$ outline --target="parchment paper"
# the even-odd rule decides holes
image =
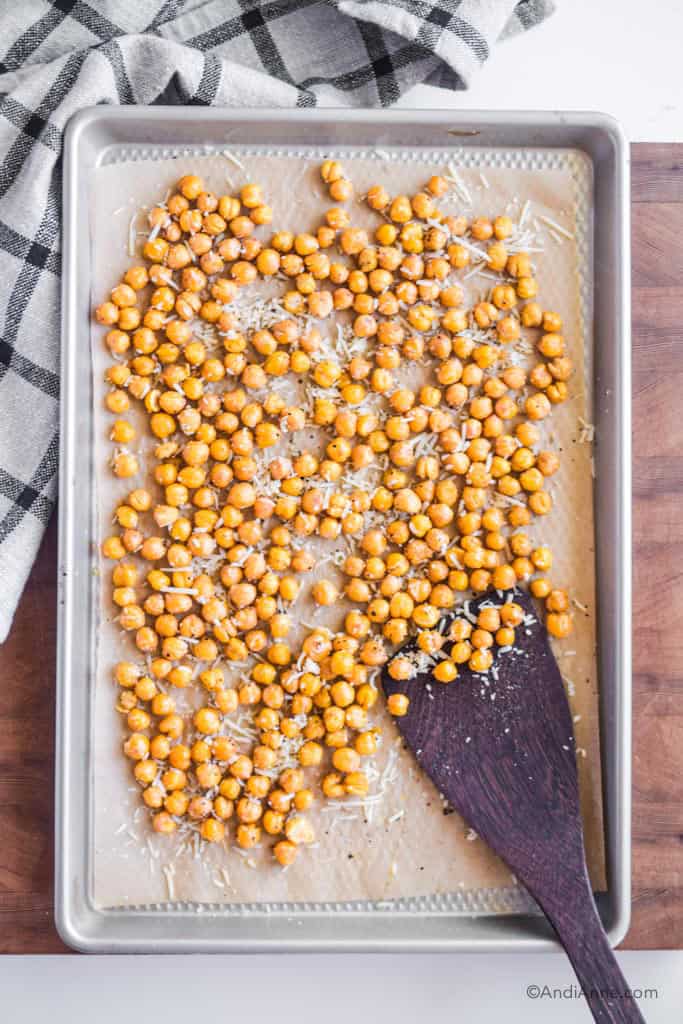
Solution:
[[[131,637],[123,634],[113,619],[116,611],[110,600],[112,564],[93,556],[101,581],[101,621],[98,632],[94,733],[94,825],[93,898],[98,907],[135,906],[181,901],[211,904],[335,903],[350,909],[357,902],[429,898],[430,909],[472,911],[466,896],[476,892],[476,904],[484,913],[503,910],[499,892],[516,884],[509,871],[445,804],[400,745],[394,723],[379,705],[372,715],[384,732],[372,790],[386,790],[368,812],[356,806],[334,811],[320,801],[313,815],[320,846],[304,851],[285,872],[274,863],[267,847],[244,853],[228,842],[212,847],[191,837],[155,835],[121,746],[125,724],[115,709],[117,687],[112,681],[112,666],[119,660],[140,658]],[[583,328],[591,319],[581,315],[579,271],[588,272],[589,253],[575,241],[552,233],[538,221],[544,253],[535,256],[542,308],[560,311],[576,372],[570,386],[572,398],[543,423],[548,440],[562,449],[562,468],[550,485],[555,505],[551,515],[528,528],[533,540],[551,545],[554,555],[553,582],[566,587],[578,603],[574,635],[556,647],[575,719],[579,776],[590,872],[595,889],[604,888],[604,857],[595,648],[594,547],[591,446],[582,442],[580,417],[590,421],[589,360],[592,341]],[[274,229],[315,230],[330,203],[318,175],[319,159],[238,153],[244,172],[221,155],[120,163],[93,171],[91,190],[92,303],[102,302],[133,260],[128,254],[129,228],[134,211],[160,200],[183,173],[198,172],[215,193],[233,192],[248,181],[260,181],[275,214],[272,227],[258,230],[265,239]],[[507,210],[514,221],[529,199],[528,223],[545,214],[575,234],[575,183],[567,166],[562,169],[525,170],[487,167],[484,179],[476,169],[458,171],[473,199],[468,215],[496,215]],[[116,481],[107,465],[113,451],[108,435],[113,417],[105,410],[103,373],[110,360],[103,343],[105,329],[93,325],[92,354],[95,377],[95,446],[99,540],[110,533],[114,507],[132,488],[149,480]],[[374,182],[382,182],[392,194],[413,193],[445,163],[377,154],[343,161],[360,197]],[[317,614],[307,602],[296,605],[296,617],[339,628],[345,611],[341,605]],[[377,219],[361,202],[352,203],[352,223],[376,227]],[[484,295],[494,282],[475,276],[464,283],[471,295]],[[453,197],[439,203],[446,212],[459,212],[463,202]],[[196,694],[173,692],[177,699],[197,702]],[[151,451],[152,443],[143,431],[140,451]],[[317,575],[334,576],[334,565],[328,564]],[[306,591],[317,573],[306,577]],[[137,226],[147,231],[142,215]]]

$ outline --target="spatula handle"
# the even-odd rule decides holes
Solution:
[[[594,1019],[601,1024],[646,1024],[644,1019],[617,962],[596,909],[592,893],[586,885],[586,892],[570,907],[556,913],[551,909],[544,907],[572,964]]]

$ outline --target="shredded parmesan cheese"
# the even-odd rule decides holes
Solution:
[[[566,239],[573,240],[575,236],[568,230],[550,218],[544,215],[539,215],[538,219],[548,227],[552,229]]]

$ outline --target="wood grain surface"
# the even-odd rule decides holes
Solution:
[[[683,145],[637,145],[632,147],[633,373],[633,515],[634,552],[633,653],[634,683],[633,743],[634,768],[633,809],[633,924],[624,946],[630,948],[683,948],[683,657],[683,564],[678,547],[683,539],[683,417],[680,404],[683,394],[683,249],[679,240],[683,225]]]
[[[683,560],[678,549],[683,539],[683,257],[683,145],[638,144],[632,147],[633,244],[634,668],[633,918],[624,949],[683,948]],[[0,649],[0,953],[66,952],[53,926],[52,906],[53,759],[56,589],[56,523],[51,523],[7,642]]]

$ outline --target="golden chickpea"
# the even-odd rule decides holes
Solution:
[[[124,557],[126,553],[126,549],[123,544],[120,537],[116,536],[112,536],[104,540],[101,546],[101,550],[104,557],[109,559],[116,560]]]
[[[512,560],[512,567],[516,575],[519,580],[526,580],[534,573],[534,566],[529,558],[520,556]]]
[[[252,209],[263,205],[263,195],[261,185],[251,183],[246,185],[241,189],[240,198],[243,206]]]
[[[530,554],[530,559],[537,571],[546,572],[551,568],[553,559],[551,550],[546,546],[535,548]]]
[[[169,834],[175,831],[177,827],[177,824],[169,813],[164,810],[153,817],[153,827],[155,831],[161,834]]]
[[[463,269],[470,263],[470,253],[465,247],[457,243],[449,245],[447,252],[450,264],[456,269]]]
[[[448,684],[457,678],[458,674],[458,670],[456,665],[451,659],[441,659],[435,666],[432,673],[435,679],[444,684]]]
[[[543,319],[543,312],[541,308],[537,303],[529,302],[521,310],[520,316],[523,326],[528,327],[537,327],[541,326]]]
[[[124,743],[123,748],[125,755],[132,760],[141,761],[146,758],[149,752],[149,740],[143,733],[132,733]]]
[[[495,589],[503,591],[514,588],[517,582],[517,578],[514,569],[508,565],[500,565],[493,570],[492,579],[492,583]]]
[[[356,752],[362,756],[369,756],[375,753],[378,748],[377,732],[374,730],[369,730],[357,736],[354,745]]]
[[[394,679],[398,681],[411,679],[416,673],[415,665],[407,658],[403,657],[395,657],[390,663],[388,669],[389,675]]]
[[[334,244],[336,233],[334,229],[327,225],[320,225],[317,231],[316,236],[318,243],[321,248],[329,248]]]
[[[337,203],[347,203],[353,195],[353,184],[346,178],[339,178],[331,182],[329,188],[330,198]]]
[[[488,218],[478,217],[473,220],[470,226],[472,237],[479,241],[485,241],[491,238],[493,234],[493,226]]]
[[[530,419],[535,421],[543,419],[549,415],[551,408],[548,398],[544,394],[538,393],[528,397],[525,403],[525,410]]]
[[[152,740],[150,744],[150,755],[158,761],[164,761],[168,759],[171,751],[170,741],[167,735],[163,734],[157,734]]]
[[[409,699],[405,694],[399,693],[394,693],[389,696],[387,700],[387,708],[390,714],[396,717],[402,717],[406,715],[409,707]]]
[[[487,672],[493,662],[493,655],[490,650],[485,649],[474,650],[468,662],[468,667],[474,672],[480,673]]]
[[[297,792],[294,797],[293,804],[296,810],[303,811],[310,809],[314,802],[314,793],[309,789],[302,789]]]
[[[530,299],[536,296],[538,289],[537,281],[532,277],[521,277],[517,279],[517,295],[523,299]]]
[[[493,607],[487,607],[481,609],[477,618],[477,625],[483,630],[494,632],[500,627],[500,614],[497,608]],[[475,647],[480,645],[475,643]]]
[[[549,612],[559,613],[568,611],[569,607],[569,599],[566,591],[558,589],[554,589],[548,594],[546,600],[546,607]]]
[[[423,192],[421,192],[412,197],[411,204],[414,214],[422,220],[427,220],[436,216],[436,207],[431,196]]]
[[[516,303],[515,289],[508,285],[496,285],[492,291],[492,299],[493,303],[498,309],[505,310],[513,308]]]
[[[275,835],[279,834],[283,831],[285,818],[284,814],[271,810],[267,810],[264,814],[262,823],[265,831],[271,835]]]
[[[309,844],[315,841],[315,832],[310,822],[305,818],[299,815],[288,818],[285,824],[285,834],[288,840],[295,845],[305,844]]]
[[[274,643],[269,647],[267,654],[269,661],[275,665],[286,666],[292,661],[292,654],[288,645],[284,643]]]
[[[322,762],[323,750],[319,743],[309,740],[302,745],[299,751],[298,755],[300,763],[304,766],[317,766]]]
[[[236,815],[240,821],[249,824],[253,824],[261,820],[263,812],[262,804],[258,800],[248,797],[243,797],[237,801],[236,810]]]
[[[496,325],[496,329],[497,335],[500,341],[505,344],[511,343],[519,339],[521,333],[518,320],[513,316],[507,316],[501,318]]]
[[[336,231],[348,227],[350,223],[350,217],[347,211],[342,208],[334,207],[327,211],[325,217],[329,228]],[[329,274],[335,283],[343,283],[348,274],[348,269],[342,264],[333,264],[334,273]]]
[[[427,189],[435,198],[441,198],[446,195],[449,189],[448,183],[441,175],[433,175],[427,183]]]
[[[147,807],[152,807],[156,809],[164,806],[164,792],[160,789],[158,785],[151,785],[146,788],[142,794],[142,799]]]
[[[538,468],[532,467],[521,473],[520,478],[520,482],[524,490],[528,492],[537,492],[543,487],[543,476]]]
[[[193,717],[194,724],[198,731],[204,734],[213,734],[217,733],[220,726],[220,722],[218,714],[211,708],[205,707],[198,710]]]
[[[562,612],[560,613],[551,613],[546,616],[546,628],[551,635],[558,638],[565,638],[571,634],[573,627],[572,617],[566,613]]]
[[[118,414],[126,412],[130,408],[130,403],[128,397],[124,391],[119,389],[115,389],[108,394],[105,399],[105,404],[109,411]]]
[[[558,382],[549,385],[546,389],[546,395],[550,402],[554,404],[558,404],[567,400],[568,396],[568,390],[566,384],[561,381],[556,381]]]
[[[136,456],[130,453],[124,452],[119,452],[114,456],[113,465],[113,470],[115,475],[120,478],[129,478],[136,475],[139,471],[139,464]]]
[[[493,229],[496,238],[501,240],[510,236],[514,230],[514,226],[511,220],[508,216],[497,216],[493,223]]]
[[[391,219],[397,223],[407,223],[411,218],[413,213],[410,199],[406,196],[402,195],[395,198],[391,203],[388,214]]]
[[[229,800],[236,800],[241,791],[241,788],[237,778],[224,778],[219,786],[219,793],[225,798]]]
[[[189,174],[181,178],[178,183],[178,190],[185,199],[192,201],[197,199],[201,193],[205,191],[203,180],[196,175]]]
[[[521,624],[525,616],[525,614],[521,606],[511,601],[507,601],[500,609],[501,621],[507,626],[514,628]]]
[[[145,614],[142,608],[138,604],[131,603],[123,606],[122,610],[119,616],[119,623],[122,629],[129,631],[138,630],[144,626],[145,620]]]
[[[114,676],[117,683],[121,686],[127,688],[134,687],[140,677],[140,671],[135,665],[129,662],[121,662],[116,665]]]
[[[510,460],[511,467],[517,472],[523,472],[533,466],[535,462],[535,457],[532,451],[525,447],[520,447],[514,451]]]
[[[212,818],[207,818],[201,823],[200,830],[200,834],[205,841],[214,843],[222,841],[225,835],[225,827],[222,821]]]
[[[164,805],[165,811],[172,815],[178,816],[182,816],[187,813],[189,802],[189,798],[187,794],[181,790],[174,790],[168,794],[164,800]]]
[[[124,276],[124,281],[132,288],[136,291],[143,289],[147,284],[149,280],[147,269],[143,266],[133,266],[128,269]]]
[[[541,577],[532,581],[530,585],[530,590],[534,597],[541,599],[547,598],[551,591],[551,586],[550,582],[547,578]]]
[[[536,465],[544,477],[552,475],[558,471],[560,466],[560,460],[556,453],[549,451],[540,451],[536,459]]]
[[[322,164],[320,170],[321,178],[326,184],[330,184],[338,180],[343,177],[343,170],[342,166],[338,161],[332,160],[325,160]]]
[[[525,253],[516,253],[509,256],[506,269],[510,275],[515,278],[528,277],[531,273],[531,264],[529,255]],[[530,323],[525,326],[536,326]]]
[[[360,756],[355,750],[349,747],[342,747],[335,750],[332,756],[332,764],[337,771],[344,773],[357,771],[360,766]]]
[[[248,849],[257,846],[261,838],[261,829],[259,825],[242,823],[237,827],[236,834],[236,839],[237,845],[244,849]]]
[[[102,304],[95,309],[95,319],[100,323],[104,325],[112,325],[118,322],[120,315],[120,311],[118,305],[114,302],[110,301]]]
[[[369,684],[363,683],[358,688],[356,692],[356,701],[362,708],[367,709],[372,708],[376,702],[378,694],[377,690]]]
[[[337,681],[330,688],[330,694],[332,699],[337,707],[342,708],[349,707],[354,701],[355,694],[353,686],[349,682],[343,681]]]
[[[366,197],[366,201],[371,208],[377,211],[382,211],[389,205],[390,197],[385,188],[381,185],[374,185],[369,188]]]
[[[355,771],[349,773],[345,776],[343,784],[345,793],[350,796],[361,797],[366,796],[369,790],[369,781],[366,774],[361,771]]]
[[[137,761],[134,767],[134,775],[136,780],[142,784],[148,785],[152,783],[156,776],[158,770],[158,766],[155,761],[151,760]]]
[[[296,858],[297,852],[297,847],[294,843],[287,840],[282,840],[274,845],[273,850],[274,855],[279,864],[284,868],[293,863]]]
[[[163,238],[159,236],[152,240],[148,239],[144,244],[143,249],[143,254],[146,259],[153,263],[162,263],[168,253],[169,247],[169,243]]]
[[[328,606],[333,604],[338,598],[338,590],[331,581],[323,579],[316,582],[312,589],[312,596],[316,603],[323,606]]]
[[[515,641],[515,633],[513,629],[509,627],[501,627],[496,631],[495,638],[496,644],[501,647],[506,647],[513,646]]]
[[[563,337],[559,334],[555,333],[545,333],[540,339],[537,346],[542,355],[548,359],[554,359],[563,355],[565,349]]]

